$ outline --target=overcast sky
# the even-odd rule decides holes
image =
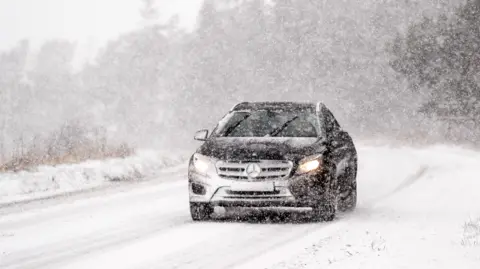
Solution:
[[[105,42],[123,32],[131,30],[139,25],[140,21],[139,11],[142,5],[142,0],[0,0],[0,51],[13,47],[20,39],[30,39],[36,47],[46,40],[54,38],[65,38],[78,42],[82,52],[95,50],[98,46],[102,46]],[[157,0],[159,9],[162,15],[167,16],[177,13],[181,16],[182,24],[186,26],[190,26],[195,23],[197,11],[202,0]]]

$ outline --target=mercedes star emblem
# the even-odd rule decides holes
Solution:
[[[253,164],[249,164],[246,168],[246,172],[247,176],[251,178],[255,178],[258,177],[261,172],[261,169],[259,165],[254,163]]]

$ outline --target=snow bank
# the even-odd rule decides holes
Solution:
[[[139,180],[155,176],[158,172],[165,168],[183,164],[188,160],[189,152],[177,152],[177,153],[146,150],[140,150],[135,155],[123,159],[119,158],[101,160],[89,161],[77,164],[73,164],[52,166],[41,166],[32,171],[25,171],[13,173],[0,173],[0,204],[45,197],[104,186],[121,181],[126,181]]]

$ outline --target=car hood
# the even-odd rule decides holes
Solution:
[[[223,160],[257,160],[261,159],[266,160],[290,160],[295,162],[304,157],[315,154],[322,153],[325,149],[321,139],[315,138],[299,138],[268,137],[264,138],[212,138],[205,142],[197,151],[200,154]]]

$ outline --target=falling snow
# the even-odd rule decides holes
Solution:
[[[412,268],[480,268],[480,201],[478,197],[480,166],[480,0],[390,0],[378,1],[343,0],[303,1],[285,0],[199,1],[130,0],[117,6],[114,0],[94,7],[94,1],[58,4],[53,0],[41,5],[20,1],[0,6],[0,106],[0,268]],[[243,101],[295,101],[322,102],[331,110],[343,129],[351,135],[358,149],[358,208],[350,214],[340,215],[331,223],[313,223],[279,219],[254,212],[246,213],[245,219],[228,219],[230,211],[216,211],[214,221],[194,224],[189,217],[187,175],[189,158],[199,145],[193,138],[195,131],[224,125],[222,119],[233,106]],[[225,142],[281,140],[292,148],[306,147],[316,139],[258,138],[225,138]]]

